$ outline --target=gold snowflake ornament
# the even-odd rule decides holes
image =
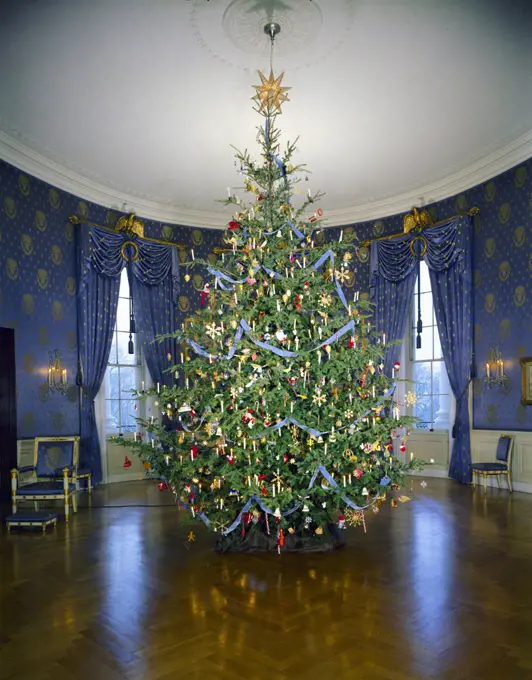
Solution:
[[[318,407],[320,407],[325,403],[326,399],[326,395],[321,392],[323,391],[319,388],[315,388],[315,393],[312,397],[312,400],[314,404],[318,405]]]
[[[346,511],[345,516],[346,523],[351,526],[355,527],[360,526],[364,526],[364,532],[366,532],[366,527],[365,522],[364,511],[360,510],[355,510],[349,509],[351,510]]]
[[[319,300],[319,304],[324,307],[328,307],[330,306],[332,302],[332,298],[328,293],[324,292],[323,291],[320,295]]]
[[[346,283],[350,278],[350,271],[347,269],[342,269],[344,268],[340,269],[335,270],[335,276],[341,285],[342,284]]]
[[[221,327],[217,327],[215,323],[210,323],[212,324],[206,324],[205,328],[206,330],[206,334],[213,339],[221,335]]]
[[[417,396],[414,392],[410,391],[406,393],[405,398],[405,402],[407,406],[414,406],[417,402]]]

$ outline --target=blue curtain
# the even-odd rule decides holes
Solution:
[[[170,364],[177,363],[177,346],[174,338],[166,338],[161,342],[155,340],[157,336],[174,333],[177,329],[177,312],[176,305],[178,289],[177,268],[177,249],[165,247],[166,251],[172,251],[170,254],[172,261],[165,277],[159,280],[159,277],[150,277],[147,271],[142,277],[138,276],[140,267],[136,267],[138,260],[127,269],[132,293],[134,313],[139,334],[149,372],[154,383],[158,382],[169,386],[174,384],[173,376],[167,369]]]
[[[163,372],[169,363],[167,357],[169,351],[175,363],[175,345],[173,339],[160,344],[151,342],[158,334],[173,333],[176,329],[175,301],[179,292],[178,259],[176,248],[143,240],[136,237],[91,226],[80,230],[78,240],[78,262],[79,272],[78,309],[79,369],[77,382],[82,387],[82,399],[80,411],[80,467],[91,468],[94,484],[102,480],[100,447],[95,417],[94,400],[101,386],[107,366],[116,319],[121,272],[127,261],[129,278],[138,330],[142,339],[149,371],[154,381],[170,385],[171,375]]]
[[[124,261],[120,255],[120,246],[123,242],[123,237],[100,230],[83,230],[79,232],[78,248],[79,284],[77,303],[79,362],[78,383],[82,390],[80,413],[80,454],[79,467],[91,469],[93,482],[98,483],[102,479],[101,454],[95,416],[94,400],[101,386],[107,366],[116,319],[120,280],[120,274]],[[105,252],[107,243],[114,245],[108,252],[115,257],[101,258],[101,253]]]
[[[472,317],[471,226],[469,217],[459,217],[419,233],[415,232],[387,241],[372,242],[371,255],[371,299],[376,305],[376,328],[380,333],[385,332],[389,340],[401,340],[404,336],[416,277],[418,256],[414,254],[421,252],[428,264],[443,355],[453,393],[457,401],[456,419],[453,429],[454,443],[449,472],[450,476],[464,483],[471,482],[471,462],[467,389],[472,375]],[[397,349],[393,348],[385,358],[385,370],[388,374],[397,356]]]
[[[404,338],[409,317],[409,308],[412,302],[412,298],[417,272],[416,263],[413,257],[408,257],[410,253],[408,246],[404,237],[388,241],[375,241],[371,244],[370,273],[370,299],[375,305],[375,328],[381,337],[384,332],[386,336],[386,342],[400,341]],[[400,345],[392,345],[385,356],[384,363],[384,373],[391,377],[393,364],[397,361],[400,353]]]
[[[468,397],[468,388],[472,373],[472,354],[473,350],[471,238],[471,229],[468,220],[464,219],[445,225],[446,229],[436,230],[436,234],[430,234],[432,251],[443,253],[453,248],[447,259],[453,264],[445,268],[445,255],[439,259],[439,266],[435,261],[429,268],[436,318],[442,346],[442,351],[452,390],[456,400],[456,415],[453,430],[454,443],[449,470],[449,476],[463,483],[472,483]]]

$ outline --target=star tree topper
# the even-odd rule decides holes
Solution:
[[[253,98],[259,105],[259,110],[262,111],[270,109],[277,109],[281,114],[281,106],[284,101],[289,101],[288,97],[285,93],[292,88],[286,87],[282,87],[281,83],[284,76],[284,72],[276,79],[271,69],[269,78],[266,78],[262,72],[258,72],[261,79],[261,85],[257,86],[253,86],[257,93]]]

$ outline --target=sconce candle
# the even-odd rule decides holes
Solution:
[[[507,379],[504,373],[504,364],[501,347],[497,345],[490,345],[488,353],[488,358],[485,365],[485,376],[484,381],[488,389],[495,387],[500,387],[504,385]]]

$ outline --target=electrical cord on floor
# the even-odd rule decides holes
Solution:
[[[176,508],[176,506],[172,504],[132,504],[110,505],[80,505],[78,509],[96,509],[129,508],[148,508]]]

